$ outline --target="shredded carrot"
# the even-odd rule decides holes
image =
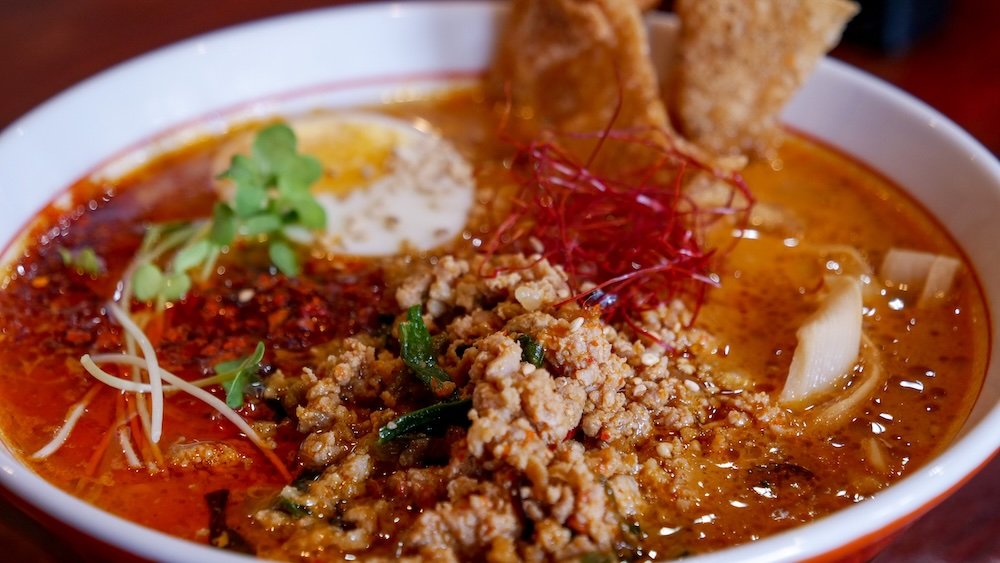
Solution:
[[[118,420],[116,417],[108,427],[100,441],[88,461],[84,471],[85,478],[93,478],[96,472],[97,467],[103,459],[111,440],[118,428]]]
[[[129,416],[129,423],[131,430],[131,435],[137,446],[139,455],[144,464],[148,462],[141,425],[141,421],[139,419],[137,410],[133,402],[135,395],[126,394],[126,405]]]
[[[294,479],[285,465],[271,449],[264,447],[258,448],[272,464],[276,468],[278,472],[286,482],[290,482]]]
[[[142,427],[136,406],[133,401],[143,400],[142,397],[129,394],[127,403],[130,413],[129,421],[131,429],[131,434],[137,445],[143,462],[148,464],[150,457],[160,466],[164,466],[164,459],[162,453],[157,445],[149,441],[146,433]]]
[[[165,320],[163,314],[151,314],[146,322],[141,328],[152,345],[155,346],[159,343],[163,335],[165,328]]]

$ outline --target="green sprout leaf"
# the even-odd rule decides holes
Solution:
[[[249,155],[236,155],[231,159],[229,168],[218,177],[229,180],[235,185],[231,200],[216,202],[210,221],[183,222],[150,226],[135,259],[140,264],[130,280],[134,296],[141,301],[155,301],[160,310],[169,302],[184,298],[193,285],[192,276],[204,278],[211,274],[222,251],[236,243],[267,243],[271,263],[281,272],[289,277],[299,275],[301,268],[298,255],[292,244],[307,244],[313,240],[312,231],[324,229],[327,221],[326,212],[310,191],[311,185],[322,176],[322,165],[316,158],[297,153],[295,134],[289,126],[280,123],[266,127],[257,133]],[[89,248],[76,252],[61,248],[59,252],[64,262],[86,272],[95,273],[104,268],[103,262]],[[188,273],[197,268],[197,274]]]
[[[267,202],[266,178],[261,174],[258,163],[244,155],[237,154],[232,158],[230,168],[223,172],[219,177],[231,179],[235,183],[237,188],[234,195],[233,204],[235,212],[238,216],[247,217],[265,209]]]
[[[220,363],[215,366],[215,374],[228,378],[221,383],[226,395],[226,402],[229,407],[235,409],[241,408],[245,401],[245,394],[248,387],[260,379],[257,374],[264,356],[265,347],[263,342],[258,342],[254,352],[248,356]]]
[[[252,147],[252,156],[258,166],[260,171],[267,175],[275,175],[282,167],[286,161],[295,157],[296,139],[293,130],[287,125],[283,123],[277,123],[269,126],[258,132]]]
[[[219,246],[228,246],[234,241],[238,227],[234,211],[229,205],[219,202],[214,205],[212,223],[209,236],[212,241]]]
[[[92,276],[97,276],[105,270],[105,263],[96,253],[91,247],[87,246],[77,250],[71,250],[61,246],[56,249],[64,265],[71,267],[81,274],[88,274]]]
[[[300,224],[310,229],[321,229],[325,227],[326,223],[326,211],[314,198],[309,197],[302,199],[294,204],[293,207],[297,215]]]
[[[472,406],[472,401],[468,399],[440,403],[405,414],[382,426],[379,430],[379,443],[383,444],[403,436],[419,433],[425,433],[446,425],[469,424],[468,413]]]
[[[245,220],[240,230],[243,235],[250,236],[254,236],[264,234],[269,234],[280,230],[284,225],[282,218],[272,213],[262,213]]]
[[[184,272],[203,263],[210,253],[212,249],[212,243],[206,239],[202,239],[181,249],[175,256],[173,262],[173,269],[177,272]]]
[[[299,274],[300,268],[296,254],[289,244],[281,240],[271,240],[268,248],[271,261],[281,272],[290,277],[294,277]]]
[[[414,305],[407,310],[407,321],[401,323],[399,327],[402,359],[418,378],[433,391],[440,389],[442,384],[451,381],[450,376],[437,364],[432,339],[422,319],[420,305]]]
[[[235,193],[233,203],[235,214],[240,217],[250,217],[260,212],[265,209],[268,199],[268,194],[266,188],[262,185],[241,185]]]
[[[309,187],[322,176],[322,165],[318,160],[312,157],[303,155],[296,155],[285,160],[280,168],[276,170],[278,192],[285,195],[302,192],[308,193]]]
[[[161,287],[159,293],[159,297],[165,301],[170,302],[178,301],[184,298],[191,287],[192,283],[190,277],[184,272],[175,272],[168,275],[164,275]]]
[[[162,272],[159,267],[149,262],[138,267],[132,277],[132,283],[135,296],[139,301],[150,301],[156,298],[159,294],[162,288],[164,281],[164,277]]]

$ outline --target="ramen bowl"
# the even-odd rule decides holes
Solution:
[[[405,99],[479,77],[489,62],[504,8],[494,3],[467,2],[427,3],[416,2],[335,8],[275,18],[196,37],[127,62],[75,86],[18,120],[0,135],[0,182],[8,196],[0,212],[0,238],[8,264],[19,255],[18,234],[50,201],[58,203],[75,180],[96,173],[114,175],[141,165],[152,156],[203,135],[224,132],[231,124],[316,108]],[[786,125],[843,152],[894,181],[935,216],[965,252],[987,298],[990,316],[997,319],[1000,294],[1000,261],[993,244],[1000,236],[1000,166],[992,155],[951,121],[904,93],[841,63],[825,59],[782,115]],[[990,363],[981,393],[959,434],[948,448],[904,479],[860,503],[816,521],[752,543],[689,559],[697,562],[831,560],[863,557],[966,481],[993,456],[1000,443],[1000,368]],[[5,448],[0,447],[0,483],[32,512],[71,535],[89,538],[115,553],[156,560],[245,561],[244,557],[169,536],[113,516],[51,485],[30,470]],[[666,54],[676,26],[670,16],[654,15],[648,20],[655,53]],[[991,351],[997,351],[996,333],[991,333]]]

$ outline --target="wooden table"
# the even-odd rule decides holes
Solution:
[[[123,0],[1,0],[0,11],[0,129],[20,115],[65,88],[109,66],[146,51],[209,30],[278,13],[342,3],[328,0]],[[1000,36],[993,27],[1000,18],[1000,1],[953,0],[953,12],[943,27],[908,53],[890,58],[849,46],[837,48],[835,55],[900,86],[950,116],[996,154],[1000,153]],[[880,563],[920,561],[939,562],[1000,561],[1000,460],[995,460],[960,491],[921,519],[876,559]],[[0,541],[7,561],[66,561],[79,559],[68,545],[0,499]]]

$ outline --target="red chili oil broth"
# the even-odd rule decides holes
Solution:
[[[35,471],[59,487],[132,521],[179,536],[205,542],[209,511],[203,495],[217,489],[230,489],[233,506],[245,506],[248,514],[285,484],[265,458],[228,422],[203,403],[181,394],[167,397],[162,448],[178,441],[222,441],[240,450],[249,463],[227,471],[163,471],[153,474],[128,468],[114,439],[90,478],[83,471],[114,419],[117,390],[101,389],[64,447],[45,461],[30,461],[30,455],[50,440],[71,405],[97,383],[78,365],[81,354],[120,351],[123,333],[102,313],[117,280],[138,247],[147,223],[208,216],[216,196],[209,167],[217,140],[204,139],[153,161],[115,183],[80,182],[71,188],[77,211],[43,210],[28,239],[32,240],[0,295],[0,428],[8,445]],[[736,490],[729,471],[705,461],[706,490],[716,491],[701,507],[716,519],[690,532],[692,551],[704,551],[751,540],[854,503],[924,463],[953,437],[968,413],[981,385],[987,354],[987,319],[980,291],[967,267],[949,298],[932,309],[893,311],[881,306],[864,324],[886,358],[887,381],[849,424],[832,435],[808,435],[779,444],[800,459],[831,459],[830,467],[852,469],[816,475],[825,485],[806,502],[790,496],[749,510],[732,504],[760,501]],[[377,262],[315,254],[296,280],[276,275],[260,257],[248,256],[246,265],[223,259],[224,271],[193,290],[188,298],[168,310],[157,346],[164,367],[191,379],[211,374],[213,364],[247,354],[260,339],[267,345],[266,369],[294,373],[315,356],[311,349],[337,337],[382,330],[385,317],[398,313]],[[961,252],[926,212],[883,179],[832,150],[793,135],[781,150],[782,169],[765,162],[753,163],[743,175],[757,200],[785,207],[806,227],[797,237],[803,243],[854,245],[875,267],[889,248],[905,246],[959,257]],[[778,395],[794,349],[796,328],[811,310],[804,281],[822,270],[813,264],[802,273],[781,247],[744,239],[716,265],[722,288],[709,291],[697,323],[727,345],[714,353],[721,365],[750,373],[758,389]],[[378,109],[397,116],[423,118],[443,132],[475,166],[481,203],[512,191],[512,182],[502,162],[514,154],[511,147],[496,139],[497,115],[477,94],[467,92],[444,98],[384,106]],[[107,273],[95,279],[66,269],[55,249],[91,246],[107,263]],[[856,445],[874,435],[886,445],[892,461],[887,475],[874,472]],[[298,437],[287,418],[279,424],[277,455],[293,468]],[[489,239],[486,220],[478,216],[452,252],[469,253]],[[271,406],[262,404],[240,411],[248,420],[279,418]],[[253,297],[241,303],[239,291],[252,287]],[[923,390],[900,384],[919,380]],[[737,480],[748,482],[756,477],[746,472]]]

